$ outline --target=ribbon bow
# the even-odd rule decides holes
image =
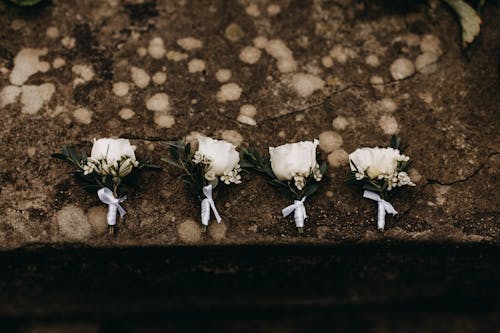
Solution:
[[[123,207],[119,204],[126,200],[126,196],[119,198],[115,198],[112,191],[108,188],[100,188],[97,193],[99,198],[103,203],[108,205],[107,221],[108,225],[112,226],[116,224],[117,211],[119,212],[121,219],[126,213]]]
[[[203,188],[203,194],[207,197],[201,201],[201,215],[202,223],[204,226],[208,226],[210,219],[210,209],[212,210],[217,221],[219,224],[222,220],[222,219],[218,212],[213,199],[212,194],[212,185],[208,185],[204,187]]]
[[[282,210],[283,217],[285,218],[293,212],[294,212],[294,217],[295,223],[297,228],[303,228],[304,226],[304,221],[307,217],[306,210],[304,203],[307,197],[306,196],[299,200],[294,200],[294,204],[288,206]]]
[[[363,197],[377,202],[378,204],[377,224],[378,230],[383,231],[384,231],[385,223],[385,217],[386,213],[392,214],[393,215],[397,214],[397,212],[393,206],[388,202],[381,198],[379,194],[366,190],[365,189],[363,196]]]

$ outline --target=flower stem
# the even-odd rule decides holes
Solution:
[[[303,227],[297,227],[297,230],[299,234],[303,234],[304,232]]]
[[[201,229],[203,233],[207,232],[207,226],[203,225],[202,224]]]
[[[108,235],[113,236],[115,235],[115,226],[113,225],[108,225]]]

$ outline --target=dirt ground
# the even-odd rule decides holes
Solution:
[[[88,0],[79,2],[53,0],[25,10],[0,1],[0,101],[2,120],[0,124],[0,249],[12,249],[28,245],[76,243],[97,247],[196,244],[299,243],[334,243],[402,240],[407,241],[500,242],[498,179],[500,162],[499,119],[499,8],[490,5],[485,8],[481,35],[466,51],[462,50],[458,21],[442,2],[393,1],[324,1],[153,1]],[[328,130],[343,140],[320,154],[330,162],[328,177],[314,197],[307,199],[308,216],[304,235],[298,236],[291,218],[283,219],[280,211],[291,202],[267,185],[261,177],[245,173],[242,185],[231,186],[215,199],[224,222],[218,226],[213,220],[206,235],[199,229],[199,206],[178,178],[179,172],[159,160],[168,155],[166,141],[197,133],[240,142],[240,147],[255,147],[265,154],[267,147],[317,137]],[[69,168],[49,156],[67,144],[89,151],[93,137],[132,137],[140,159],[149,156],[164,169],[143,174],[144,191],[131,193],[125,204],[126,221],[119,221],[119,234],[112,238],[105,234],[105,210],[96,197],[78,188],[68,174]],[[387,218],[386,233],[376,231],[376,204],[362,198],[362,193],[344,182],[349,172],[345,156],[360,146],[386,146],[392,133],[397,133],[410,145],[406,153],[414,160],[416,187],[408,189],[392,202],[400,214]],[[428,45],[440,50],[436,62],[404,79],[394,80],[390,66],[401,56],[414,62]],[[168,105],[159,111],[148,110],[148,100],[160,92],[168,95]],[[241,121],[241,106],[254,105],[256,126]],[[221,87],[229,83],[230,97],[221,98]],[[22,62],[24,49],[37,49],[25,53],[40,55]],[[270,40],[281,40],[279,51],[272,51]],[[299,78],[306,78],[305,86],[318,84],[312,91],[304,88]],[[291,62],[295,64],[290,71],[282,68]]]

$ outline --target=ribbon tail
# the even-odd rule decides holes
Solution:
[[[204,226],[208,226],[210,218],[210,205],[209,200],[210,199],[206,198],[201,201],[201,221]]]
[[[218,223],[221,223],[222,219],[215,205],[215,202],[212,200],[210,200],[210,205],[214,214],[215,217]]]
[[[383,203],[379,201],[378,206],[377,223],[377,227],[379,231],[384,231],[385,227],[385,222],[386,210]]]

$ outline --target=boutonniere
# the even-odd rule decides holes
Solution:
[[[391,204],[387,201],[396,195],[404,186],[415,186],[408,175],[408,171],[412,163],[408,156],[403,155],[403,152],[407,146],[404,146],[399,138],[392,136],[390,147],[384,148],[362,148],[358,149],[349,155],[351,174],[350,181],[360,187],[364,190],[363,197],[378,202],[378,207],[377,224],[378,230],[383,231],[385,226],[385,217],[386,213],[394,215],[398,213]]]
[[[61,153],[53,153],[52,157],[62,160],[71,166],[73,169],[71,173],[82,186],[85,189],[93,193],[97,192],[97,194],[101,202],[108,205],[107,221],[109,234],[114,234],[117,217],[117,212],[122,219],[126,213],[121,204],[127,199],[126,195],[122,195],[131,187],[140,187],[138,181],[137,172],[144,167],[159,168],[150,164],[146,161],[142,163],[136,160],[135,151],[136,147],[130,144],[129,139],[120,139],[102,138],[94,141],[90,157],[85,152],[77,153],[74,148],[66,146],[62,148]]]
[[[216,190],[222,185],[241,184],[240,165],[240,157],[234,145],[224,140],[217,140],[207,137],[200,137],[198,140],[198,151],[192,152],[190,144],[182,142],[171,144],[169,150],[172,158],[161,159],[166,162],[182,169],[184,173],[181,177],[191,188],[196,197],[201,201],[201,220],[203,231],[206,231],[210,220],[211,209],[218,223],[222,220],[220,215],[217,210],[213,197]]]
[[[319,144],[318,140],[286,144],[276,147],[269,147],[269,159],[263,157],[257,150],[253,149],[242,151],[246,162],[245,166],[255,170],[260,173],[266,175],[269,180],[270,184],[295,201],[293,204],[283,209],[282,213],[285,218],[293,212],[295,223],[299,233],[303,233],[304,223],[307,215],[304,203],[307,198],[316,192],[325,173],[327,165],[325,161],[318,165],[316,157],[316,148]]]

